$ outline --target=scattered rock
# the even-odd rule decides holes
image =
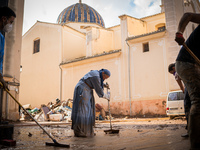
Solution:
[[[32,137],[32,134],[29,132],[28,136],[31,137]]]

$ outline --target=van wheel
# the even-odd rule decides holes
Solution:
[[[176,117],[174,116],[170,116],[170,119],[174,119]]]

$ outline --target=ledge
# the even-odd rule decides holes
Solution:
[[[166,32],[166,29],[161,29],[163,30],[160,30],[144,34],[136,36],[129,37],[125,40],[128,41],[132,43],[140,42],[145,40],[149,40],[154,38],[158,38],[164,36]]]
[[[85,63],[93,61],[97,61],[102,59],[106,59],[118,56],[120,53],[121,55],[121,49],[119,50],[114,50],[107,52],[103,52],[105,53],[98,54],[91,56],[85,57],[87,56],[83,57],[77,58],[69,61],[60,63],[61,68],[62,67],[65,67],[73,65],[78,65],[80,63]]]

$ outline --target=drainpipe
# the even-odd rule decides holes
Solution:
[[[131,89],[130,76],[130,46],[127,41],[126,39],[126,43],[128,46],[128,87],[129,95],[130,109],[130,116],[132,116],[132,111],[131,106],[132,108],[131,101]]]
[[[62,69],[60,65],[59,64],[60,72],[60,100],[62,100]]]
[[[64,24],[62,24],[61,27],[60,37],[61,41],[60,39],[61,43],[60,41],[60,48],[61,50],[60,55],[60,59],[62,63],[63,51],[63,35],[62,34],[63,30],[64,26],[63,28]],[[59,63],[60,73],[60,100],[62,100],[62,74],[63,72],[60,64]]]

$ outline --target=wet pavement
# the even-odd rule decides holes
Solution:
[[[31,150],[61,150],[65,149],[74,150],[189,150],[189,139],[181,137],[181,134],[186,133],[185,126],[186,121],[180,119],[178,120],[171,120],[167,119],[163,120],[149,119],[142,120],[134,119],[136,120],[122,121],[112,121],[113,129],[120,129],[119,134],[105,134],[104,131],[110,129],[110,124],[108,123],[97,121],[94,129],[96,134],[93,138],[79,138],[73,136],[73,132],[70,128],[70,124],[63,124],[57,125],[47,124],[43,126],[47,132],[55,138],[59,143],[64,144],[69,144],[71,148],[54,147],[45,145],[45,142],[49,142],[53,143],[51,139],[37,126],[25,126],[19,124],[15,126],[13,138],[17,143],[15,147],[0,148],[3,150],[10,150],[15,149],[22,150],[20,149]]]

